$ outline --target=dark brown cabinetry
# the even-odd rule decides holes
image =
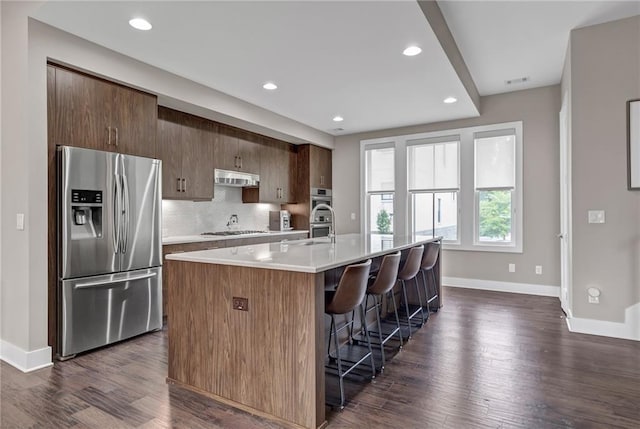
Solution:
[[[260,161],[260,184],[258,202],[286,203],[294,200],[291,183],[293,183],[292,179],[295,175],[296,166],[295,153],[290,145],[286,143],[270,139],[268,139],[262,147]]]
[[[48,65],[53,72],[48,73],[48,79],[54,79],[56,83],[48,85],[53,94],[52,101],[50,137],[55,145],[65,145],[117,152],[139,156],[156,157],[157,97],[149,94],[59,67]]]
[[[219,135],[219,139],[214,149],[215,168],[234,171],[239,171],[256,174],[259,172],[261,143],[257,135],[228,126],[220,125],[218,131]]]
[[[312,145],[308,145],[307,147],[309,151],[309,164],[310,186],[312,188],[323,188],[332,189],[332,154],[331,150]]]
[[[179,199],[200,200],[213,199],[214,183],[213,151],[216,139],[216,124],[207,120],[160,106],[158,110],[158,158],[163,161],[163,199]]]
[[[292,218],[293,226],[298,229],[309,229],[309,219],[311,208],[311,188],[321,188],[330,189],[332,186],[332,154],[331,150],[312,145],[301,145],[297,147],[297,172],[294,180],[295,188],[296,204],[285,207],[292,213]]]

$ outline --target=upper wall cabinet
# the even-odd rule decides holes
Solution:
[[[234,171],[240,171],[249,173],[258,174],[260,167],[260,157],[261,147],[259,139],[256,135],[249,132],[226,126],[220,125],[218,130],[219,138],[214,150],[215,168]]]
[[[323,188],[332,189],[332,154],[331,150],[312,145],[309,145],[309,157],[310,161],[309,165],[310,183],[310,188]]]
[[[54,83],[49,82],[48,86],[53,93],[48,95],[52,100],[50,137],[55,145],[65,145],[117,152],[146,157],[156,157],[157,98],[152,95],[86,75],[50,65],[47,79],[54,79]]]
[[[290,175],[296,166],[293,160],[293,153],[290,145],[279,141],[269,140],[264,147],[261,159],[260,180],[260,202],[267,202],[285,203],[294,201],[292,190]]]
[[[214,193],[214,171],[213,152],[217,136],[217,125],[210,121],[191,115],[159,106],[158,113],[158,158],[163,161],[163,199],[211,200]]]

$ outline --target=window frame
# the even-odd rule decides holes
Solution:
[[[395,234],[410,235],[412,227],[412,198],[408,186],[408,142],[414,140],[444,138],[453,135],[459,135],[459,157],[458,222],[457,241],[443,241],[443,248],[451,250],[515,253],[522,253],[524,244],[523,203],[524,199],[523,176],[523,121],[508,122],[388,137],[360,141],[361,191],[361,218],[365,218],[361,225],[361,233],[366,234],[369,226],[368,195],[366,188],[366,151],[372,149],[394,147],[394,174],[395,188],[393,192],[384,192],[394,194],[393,230]],[[479,234],[479,203],[475,188],[475,169],[474,134],[503,130],[514,129],[516,138],[515,147],[515,187],[512,193],[512,243],[478,242],[475,237]],[[439,193],[444,191],[438,190],[433,192]]]
[[[361,145],[360,167],[361,175],[361,219],[364,219],[361,223],[361,234],[370,233],[371,229],[370,220],[370,197],[373,195],[380,195],[393,194],[393,205],[392,228],[393,234],[396,230],[396,218],[395,214],[397,209],[397,203],[396,199],[397,191],[397,169],[396,167],[397,153],[394,142],[387,139],[382,139],[381,141],[373,142],[367,145]],[[394,189],[390,190],[377,190],[369,191],[367,185],[367,150],[387,149],[394,148]]]

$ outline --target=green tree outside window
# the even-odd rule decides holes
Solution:
[[[507,236],[511,231],[511,191],[481,191],[479,197],[480,222],[479,226],[480,237],[485,237],[507,241]]]
[[[379,233],[383,234],[387,234],[391,232],[391,218],[388,212],[384,208],[378,212],[376,221]]]

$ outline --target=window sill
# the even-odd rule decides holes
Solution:
[[[486,252],[509,253],[523,253],[522,247],[517,245],[465,245],[452,243],[448,243],[443,240],[442,247],[445,250],[465,251],[482,252]]]

